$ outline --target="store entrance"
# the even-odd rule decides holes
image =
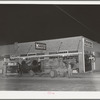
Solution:
[[[90,58],[89,60],[90,54],[85,54],[85,73],[87,71],[91,71],[92,69],[92,62]]]

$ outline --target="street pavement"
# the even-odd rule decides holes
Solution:
[[[14,76],[8,76],[6,77],[0,76],[0,91],[100,91],[100,77],[99,72],[93,72],[95,73],[90,72],[89,73],[77,74],[72,74],[74,75],[70,78],[66,77],[60,77],[52,78],[48,76],[37,76],[31,77],[27,75],[23,75],[22,77]]]

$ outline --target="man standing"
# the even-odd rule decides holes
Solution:
[[[67,69],[67,72],[69,79],[72,75],[72,66],[70,60],[69,62],[69,58],[63,58],[63,61]]]
[[[72,75],[72,69],[70,61],[68,64],[68,77],[70,78]]]

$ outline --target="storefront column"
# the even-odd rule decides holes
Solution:
[[[83,57],[82,61],[83,59],[83,65],[82,63],[83,67],[83,72],[85,72],[85,57],[84,50],[85,52],[84,47],[84,38],[82,38],[82,47],[83,45],[82,50],[82,59]]]
[[[84,69],[84,65],[83,58],[83,54],[79,55],[79,71],[80,73],[84,73],[85,72]]]
[[[79,54],[79,71],[80,73],[84,73],[85,71],[85,65],[84,52],[84,38],[82,38],[81,47],[79,50],[79,52],[82,52],[82,54]]]

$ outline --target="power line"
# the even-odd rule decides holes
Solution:
[[[57,8],[65,14],[70,17],[77,22],[87,29],[91,32],[93,33],[95,32],[86,26],[86,25],[79,21],[71,15],[66,11],[60,7],[55,5],[56,9]]]

